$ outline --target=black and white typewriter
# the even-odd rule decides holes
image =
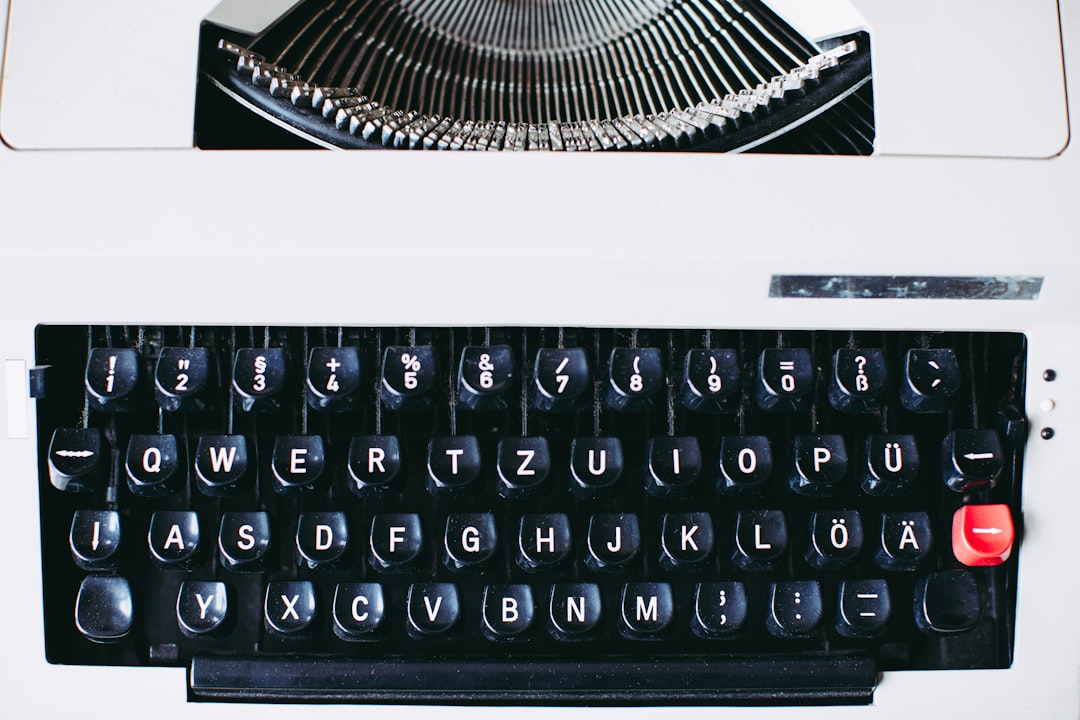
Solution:
[[[9,492],[0,540],[9,549],[4,704],[23,717],[343,717],[371,711],[398,718],[522,715],[788,717],[1080,717],[1080,574],[1072,568],[1080,333],[1080,246],[1075,241],[1080,164],[1069,141],[1069,88],[1080,43],[1080,2],[1045,0],[940,3],[873,0],[186,0],[175,2],[8,0],[0,97],[0,319],[0,459]]]

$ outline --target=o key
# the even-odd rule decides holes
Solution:
[[[1002,564],[1011,556],[1015,534],[1010,508],[1004,504],[992,505],[969,505],[961,507],[954,515],[952,537],[953,551],[959,561],[967,566],[990,566]]]

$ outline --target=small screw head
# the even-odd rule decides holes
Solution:
[[[1040,431],[1040,435],[1042,439],[1047,440],[1051,439],[1055,433],[1054,429],[1050,427],[1045,427]]]
[[[1052,369],[1046,369],[1043,373],[1042,378],[1047,382],[1053,382],[1056,378],[1056,371]]]

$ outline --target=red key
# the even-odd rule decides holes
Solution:
[[[970,566],[990,566],[1002,564],[1010,557],[1013,547],[1015,535],[1010,508],[1002,503],[991,505],[969,505],[962,507],[954,513],[952,540],[954,554],[961,563]]]

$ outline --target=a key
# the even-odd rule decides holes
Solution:
[[[770,634],[782,638],[794,638],[811,636],[818,628],[823,616],[823,605],[820,584],[815,581],[785,581],[772,584],[770,602],[770,611],[767,617],[766,626]]]
[[[280,494],[293,495],[314,491],[321,485],[325,463],[325,452],[322,438],[316,434],[303,436],[284,436],[276,438],[271,458],[271,468],[274,479],[274,490]]]
[[[181,464],[177,439],[174,435],[143,435],[137,434],[130,437],[125,460],[125,469],[128,481],[128,486],[132,493],[144,497],[157,497],[167,495],[177,491],[183,486],[185,478],[179,471]]]
[[[687,437],[663,437],[650,439],[646,449],[647,461],[646,488],[649,493],[657,497],[672,497],[689,494],[702,470],[702,457],[697,437]]]
[[[841,412],[856,413],[872,412],[880,407],[881,397],[887,385],[888,377],[884,353],[881,349],[842,349],[836,351],[833,357],[831,381],[828,390],[828,397],[831,405]]]
[[[611,491],[622,474],[624,465],[621,441],[617,438],[585,438],[576,438],[571,444],[571,491],[581,497],[599,497]]]
[[[78,566],[88,571],[97,571],[113,569],[118,565],[121,539],[120,514],[114,510],[78,510],[74,513],[69,535],[69,543],[73,559]]]
[[[871,495],[886,496],[900,496],[911,492],[919,470],[919,455],[914,435],[872,435],[867,438],[861,486],[863,491]]]
[[[382,625],[385,614],[384,590],[380,583],[341,583],[336,586],[333,604],[333,625],[335,634],[340,638],[349,641],[370,639]]]
[[[674,617],[674,600],[670,584],[663,582],[631,582],[624,585],[621,600],[621,623],[619,627],[620,634],[632,639],[657,637],[669,627]]]
[[[323,511],[321,512],[304,512],[299,514],[295,542],[301,563],[311,569],[330,569],[340,566],[349,550],[349,528],[345,513],[340,511],[336,512]]]
[[[511,346],[501,345],[499,346],[470,346],[463,348],[458,373],[458,402],[471,410],[484,411],[498,411],[506,408],[508,404],[508,392],[515,383],[516,367],[514,354]]]
[[[129,582],[124,577],[92,575],[83,579],[77,595],[75,609],[75,624],[80,633],[90,640],[104,643],[118,641],[130,633],[134,624],[134,602]]]
[[[271,528],[268,514],[264,512],[226,512],[222,514],[218,540],[219,551],[224,567],[234,571],[257,571],[261,569],[263,562],[269,551],[271,540]]]
[[[663,516],[661,524],[661,551],[660,562],[662,567],[669,570],[694,568],[703,566],[712,555],[715,539],[711,516],[706,512],[693,512],[689,513],[667,513]]]
[[[400,474],[402,465],[400,444],[397,436],[365,436],[353,438],[350,443],[347,462],[347,467],[350,481],[348,485],[351,491],[362,497],[371,497],[391,494],[398,491],[400,484]]]
[[[585,348],[566,348],[564,349],[542,349],[538,351],[534,366],[533,381],[536,391],[534,395],[534,404],[537,409],[547,412],[573,412],[580,409],[591,400],[592,378]]]
[[[155,397],[160,407],[166,412],[183,411],[192,411],[205,409],[206,405],[203,396],[208,384],[210,375],[210,355],[207,348],[197,347],[191,348],[163,347],[155,365]]]
[[[915,621],[918,628],[927,635],[942,636],[965,632],[974,628],[981,618],[982,606],[977,580],[970,571],[962,569],[929,572],[916,583],[915,596]]]
[[[198,515],[193,511],[156,511],[151,517],[148,536],[148,544],[155,565],[164,569],[188,570],[196,566],[201,547],[201,536]]]
[[[721,441],[716,484],[719,493],[737,493],[760,487],[771,477],[773,465],[771,443],[766,436],[743,436],[724,436]]]
[[[856,510],[827,512],[813,512],[810,517],[810,541],[805,556],[806,562],[817,569],[838,569],[849,565],[855,561],[861,551],[863,544],[863,529],[860,515]]]
[[[373,516],[369,541],[369,561],[374,569],[384,572],[409,572],[417,563],[423,550],[423,535],[419,515],[411,514],[377,514]]]
[[[705,582],[697,585],[695,589],[694,612],[692,627],[695,634],[706,638],[725,637],[738,632],[744,627],[748,613],[748,602],[745,586],[740,582]]]
[[[264,607],[264,619],[266,628],[271,634],[283,637],[294,636],[305,633],[316,619],[317,605],[314,584],[309,581],[272,581],[267,584]]]
[[[428,444],[427,479],[428,491],[433,495],[444,497],[462,497],[473,493],[479,489],[479,479],[482,466],[478,439],[474,436],[434,437]]]
[[[665,379],[661,351],[657,348],[613,348],[609,358],[607,384],[605,395],[605,404],[614,410],[622,412],[645,412],[651,409],[656,395],[665,385]]]
[[[929,555],[933,540],[932,530],[928,514],[924,512],[888,512],[881,515],[881,532],[875,558],[878,565],[887,570],[915,570]]]
[[[550,630],[557,639],[570,640],[582,638],[590,634],[600,623],[602,616],[601,593],[598,585],[589,583],[557,583],[552,586],[549,605]]]
[[[537,572],[558,567],[569,557],[572,543],[572,537],[569,517],[561,512],[550,514],[527,514],[522,516],[519,527],[518,540],[518,565],[528,572]]]
[[[941,453],[941,463],[943,479],[947,487],[956,492],[962,493],[991,489],[995,486],[1004,465],[1004,457],[1001,442],[997,432],[990,430],[955,430],[947,435],[943,441]]]
[[[745,570],[772,570],[786,551],[788,539],[786,519],[782,511],[772,510],[739,511],[736,516],[735,535],[735,547],[733,551],[732,560],[735,565]]]
[[[361,365],[359,348],[353,347],[315,347],[310,350],[307,366],[305,395],[309,406],[315,409],[336,412],[348,411],[354,409],[359,401],[361,377]]]
[[[841,494],[847,471],[847,453],[843,437],[839,435],[800,435],[795,438],[793,446],[793,463],[789,473],[789,486],[792,491],[807,497],[831,497]]]
[[[638,554],[641,544],[641,536],[637,515],[625,513],[603,513],[591,515],[587,534],[588,552],[585,565],[594,570],[601,571],[617,571],[630,563]]]
[[[920,413],[933,413],[946,411],[951,403],[951,399],[960,387],[960,372],[958,360],[953,349],[912,349],[906,353],[904,363],[904,373],[900,383],[900,399],[903,406],[910,411]]]
[[[490,585],[484,587],[482,606],[483,618],[483,630],[486,637],[496,640],[509,640],[520,638],[530,630],[533,625],[535,617],[535,603],[531,587],[524,584]]]
[[[741,370],[735,350],[726,349],[693,349],[688,352],[685,362],[683,379],[680,389],[680,401],[687,409],[699,412],[730,412],[736,410],[741,396]]]
[[[448,516],[445,530],[444,543],[445,552],[444,563],[453,570],[479,569],[491,561],[498,547],[498,536],[496,528],[495,516],[491,513],[453,513]]]
[[[133,395],[139,380],[139,355],[134,349],[94,348],[90,353],[86,367],[85,384],[90,407],[96,410],[108,412],[126,412],[132,409],[134,399]]]
[[[228,586],[223,582],[203,581],[183,581],[179,589],[176,608],[178,626],[183,634],[189,637],[196,638],[223,634],[229,629],[231,618]]]
[[[758,368],[755,385],[754,398],[758,406],[767,412],[786,413],[799,412],[806,409],[813,397],[815,373],[813,361],[809,350],[801,348],[789,349],[764,349],[759,357]]]
[[[236,352],[233,373],[233,389],[240,399],[241,408],[245,411],[259,411],[276,409],[280,403],[280,396],[286,384],[287,374],[286,358],[284,348],[243,348]]]
[[[497,450],[497,470],[499,478],[498,489],[500,495],[509,499],[519,500],[539,495],[546,489],[551,467],[551,458],[547,437],[523,437],[521,438],[506,438],[500,441]]]
[[[101,433],[98,429],[59,428],[54,431],[50,444],[48,459],[49,459],[50,482],[57,489],[69,492],[94,492],[100,489],[103,461],[102,455],[105,449]]]
[[[247,441],[243,435],[204,435],[199,438],[195,458],[196,484],[200,491],[212,498],[237,494],[244,488],[246,478],[248,462]]]
[[[844,580],[839,587],[835,628],[841,636],[853,638],[866,638],[878,636],[884,632],[891,613],[891,602],[888,586],[885,580],[877,579]]]
[[[429,407],[432,400],[431,396],[439,378],[435,352],[431,345],[423,346],[392,346],[385,349],[382,367],[382,403],[391,410],[404,411],[421,410]]]
[[[461,609],[457,587],[451,583],[417,583],[409,586],[408,594],[406,599],[409,633],[417,637],[427,637],[445,634],[453,628],[460,618]]]

